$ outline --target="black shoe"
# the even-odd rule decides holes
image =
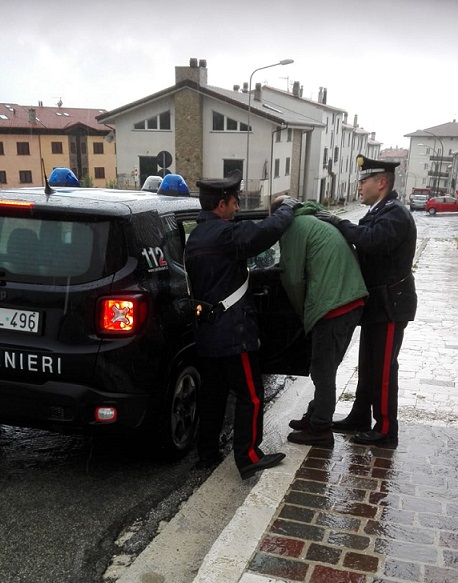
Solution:
[[[220,464],[224,460],[224,456],[222,452],[219,452],[213,456],[209,457],[202,458],[195,464],[194,468],[198,470],[210,469]]]
[[[280,452],[281,453],[270,454],[264,455],[259,461],[239,469],[241,477],[244,480],[249,478],[253,476],[256,472],[261,471],[265,469],[271,468],[277,465],[286,457],[285,454]]]
[[[294,431],[287,436],[288,441],[299,444],[304,445],[327,447],[333,447],[334,443],[334,437],[332,432],[330,429],[326,430],[318,430],[312,429],[309,425],[308,429],[304,429],[300,431]]]
[[[337,432],[367,432],[371,430],[371,425],[369,424],[360,423],[352,419],[349,416],[341,420],[333,421],[331,429]]]
[[[301,419],[292,419],[289,423],[289,427],[295,430],[303,430],[308,428],[309,426],[310,417],[309,413],[305,413],[302,417]]]
[[[398,438],[389,435],[383,434],[373,430],[369,430],[371,431],[357,433],[352,439],[353,443],[364,445],[374,445],[382,447],[385,446],[393,446],[398,445]]]

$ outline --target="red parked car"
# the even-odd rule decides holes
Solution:
[[[453,196],[440,196],[429,199],[426,205],[425,209],[430,215],[434,215],[438,212],[458,212],[458,198]]]

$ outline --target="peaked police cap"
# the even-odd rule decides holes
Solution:
[[[401,162],[391,162],[382,160],[378,160],[370,159],[361,154],[357,155],[357,163],[359,172],[358,176],[358,180],[363,180],[375,174],[388,172],[389,173],[394,173],[395,168],[399,166]]]
[[[238,197],[242,176],[242,172],[237,169],[229,173],[226,178],[220,179],[206,179],[197,181],[196,186],[199,188],[200,194],[208,194],[223,197],[227,194],[233,194]]]

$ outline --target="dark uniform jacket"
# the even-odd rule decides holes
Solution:
[[[249,291],[235,304],[225,312],[216,305],[226,298],[243,284],[247,277],[247,259],[265,251],[277,241],[293,220],[293,209],[283,204],[273,215],[258,222],[246,221],[240,222],[223,220],[211,211],[201,211],[197,220],[198,224],[189,237],[186,245],[185,260],[193,297],[207,307],[216,306],[213,315],[206,308],[198,321],[196,335],[196,343],[198,354],[204,357],[218,357],[229,356],[243,352],[257,350],[259,346],[253,299]]]
[[[397,198],[397,193],[392,191],[359,221],[358,225],[346,220],[340,222],[337,227],[347,240],[355,246],[359,259],[362,274],[369,292],[369,298],[363,313],[363,323],[390,321],[409,321],[414,319],[416,311],[417,301],[414,278],[412,274],[412,265],[416,248],[416,226],[411,213]]]

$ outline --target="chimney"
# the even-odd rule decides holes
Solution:
[[[375,132],[371,132],[370,137],[371,135],[371,140],[374,140],[375,141],[376,132],[374,131]]]
[[[300,82],[298,81],[294,81],[292,90],[293,96],[298,97],[300,97]]]
[[[343,117],[343,123],[346,124],[348,123],[348,113],[346,112],[344,112]]]
[[[261,101],[262,85],[261,83],[256,83],[255,87],[254,96],[253,96],[255,101]]]
[[[38,104],[39,107],[43,107],[43,102],[41,101],[39,101]]]
[[[323,87],[320,87],[319,90],[318,99],[318,103],[322,103],[323,93]]]
[[[34,108],[30,108],[28,111],[29,117],[29,122],[32,123],[36,123],[36,111]]]
[[[326,104],[327,102],[327,88],[323,88],[322,101],[323,104]]]
[[[239,92],[240,90],[240,85],[235,84],[233,87],[233,89],[235,92]]]
[[[200,86],[207,86],[207,60],[199,60],[199,61],[195,58],[191,58],[188,67],[181,67],[179,66],[175,67],[175,84],[186,81],[190,81],[195,83]]]
[[[355,113],[353,125],[355,128],[359,127],[358,124],[358,115],[356,114]]]
[[[244,82],[243,85],[242,92],[244,93],[248,93],[249,86],[248,82]]]

